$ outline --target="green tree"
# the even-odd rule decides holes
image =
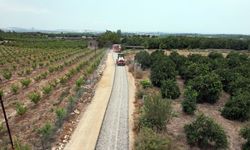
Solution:
[[[250,125],[249,122],[246,126],[241,129],[240,134],[243,138],[247,140],[245,144],[243,145],[242,149],[245,150],[249,150],[250,148]]]
[[[197,91],[198,93],[197,102],[201,102],[216,103],[219,98],[220,94],[222,90],[222,84],[218,75],[214,73],[209,73],[205,75],[198,76],[192,80],[189,81],[188,84],[193,89]]]
[[[161,82],[165,80],[171,79],[175,79],[177,73],[175,69],[175,65],[173,61],[167,57],[161,57],[163,58],[159,58],[158,61],[153,64],[151,68],[151,73],[150,77],[152,84],[158,87],[160,87],[161,86]]]
[[[242,92],[238,92],[236,95],[232,96],[230,100],[226,103],[222,111],[222,116],[223,116],[228,119],[233,120],[237,120],[244,121],[250,118],[250,95],[249,91],[246,91]]]
[[[180,95],[180,91],[175,80],[167,79],[169,80],[166,80],[162,81],[161,86],[161,93],[163,98],[167,98],[174,99],[178,98]]]
[[[196,103],[197,99],[198,93],[190,87],[188,87],[185,89],[184,96],[184,100],[182,102],[182,110],[186,113],[191,115],[194,114],[195,111],[197,107]]]
[[[149,68],[151,64],[150,57],[149,53],[145,51],[141,51],[135,55],[135,61],[137,61],[140,65],[141,63],[141,68],[144,69]]]
[[[185,125],[184,128],[186,135],[187,140],[190,145],[195,145],[205,149],[209,148],[216,149],[226,149],[228,146],[228,142],[226,134],[223,128],[218,124],[211,118],[207,117],[206,116],[202,114],[203,115],[199,115],[195,121],[190,124]]]

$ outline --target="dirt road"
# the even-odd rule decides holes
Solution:
[[[99,136],[96,147],[97,150],[125,150],[129,149],[129,135],[128,122],[129,124],[128,117],[128,102],[129,96],[128,83],[127,74],[126,70],[124,66],[116,66],[115,76],[113,88],[105,116]],[[113,55],[114,59],[118,56],[114,53]]]
[[[97,140],[104,116],[106,108],[108,104],[109,99],[113,83],[115,69],[115,65],[113,60],[112,57],[112,53],[109,53],[107,59],[106,63],[106,67],[103,73],[103,75],[97,86],[95,93],[95,95],[92,100],[91,103],[81,117],[77,126],[77,127],[74,132],[70,139],[69,143],[65,146],[64,150],[91,150],[95,149],[96,141]]]

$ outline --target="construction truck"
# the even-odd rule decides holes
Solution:
[[[125,64],[125,59],[124,54],[120,53],[118,53],[116,61],[116,64],[119,66],[124,66]]]
[[[114,44],[113,43],[112,48],[113,51],[118,53],[121,52],[121,45],[119,44]]]

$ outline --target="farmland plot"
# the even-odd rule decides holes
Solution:
[[[48,147],[48,141],[52,136],[50,135],[62,126],[63,121],[71,112],[76,100],[72,98],[72,95],[82,93],[84,89],[82,87],[86,82],[88,78],[95,70],[106,52],[103,50],[98,50],[94,51],[89,49],[75,48],[60,48],[56,49],[52,48],[48,48],[44,49],[40,48],[29,48],[4,46],[0,46],[0,88],[4,95],[4,101],[6,112],[7,112],[12,133],[20,143],[27,143],[35,149],[44,148]],[[3,115],[1,112],[0,121],[1,128],[0,145],[7,146],[9,142],[7,137],[7,133],[4,124]]]

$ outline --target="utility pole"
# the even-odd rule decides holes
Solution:
[[[9,137],[11,144],[13,150],[14,150],[14,146],[11,133],[9,126],[7,117],[4,106],[3,101],[2,95],[0,93],[0,100],[3,112],[5,120],[5,121],[7,128],[9,136]]]

